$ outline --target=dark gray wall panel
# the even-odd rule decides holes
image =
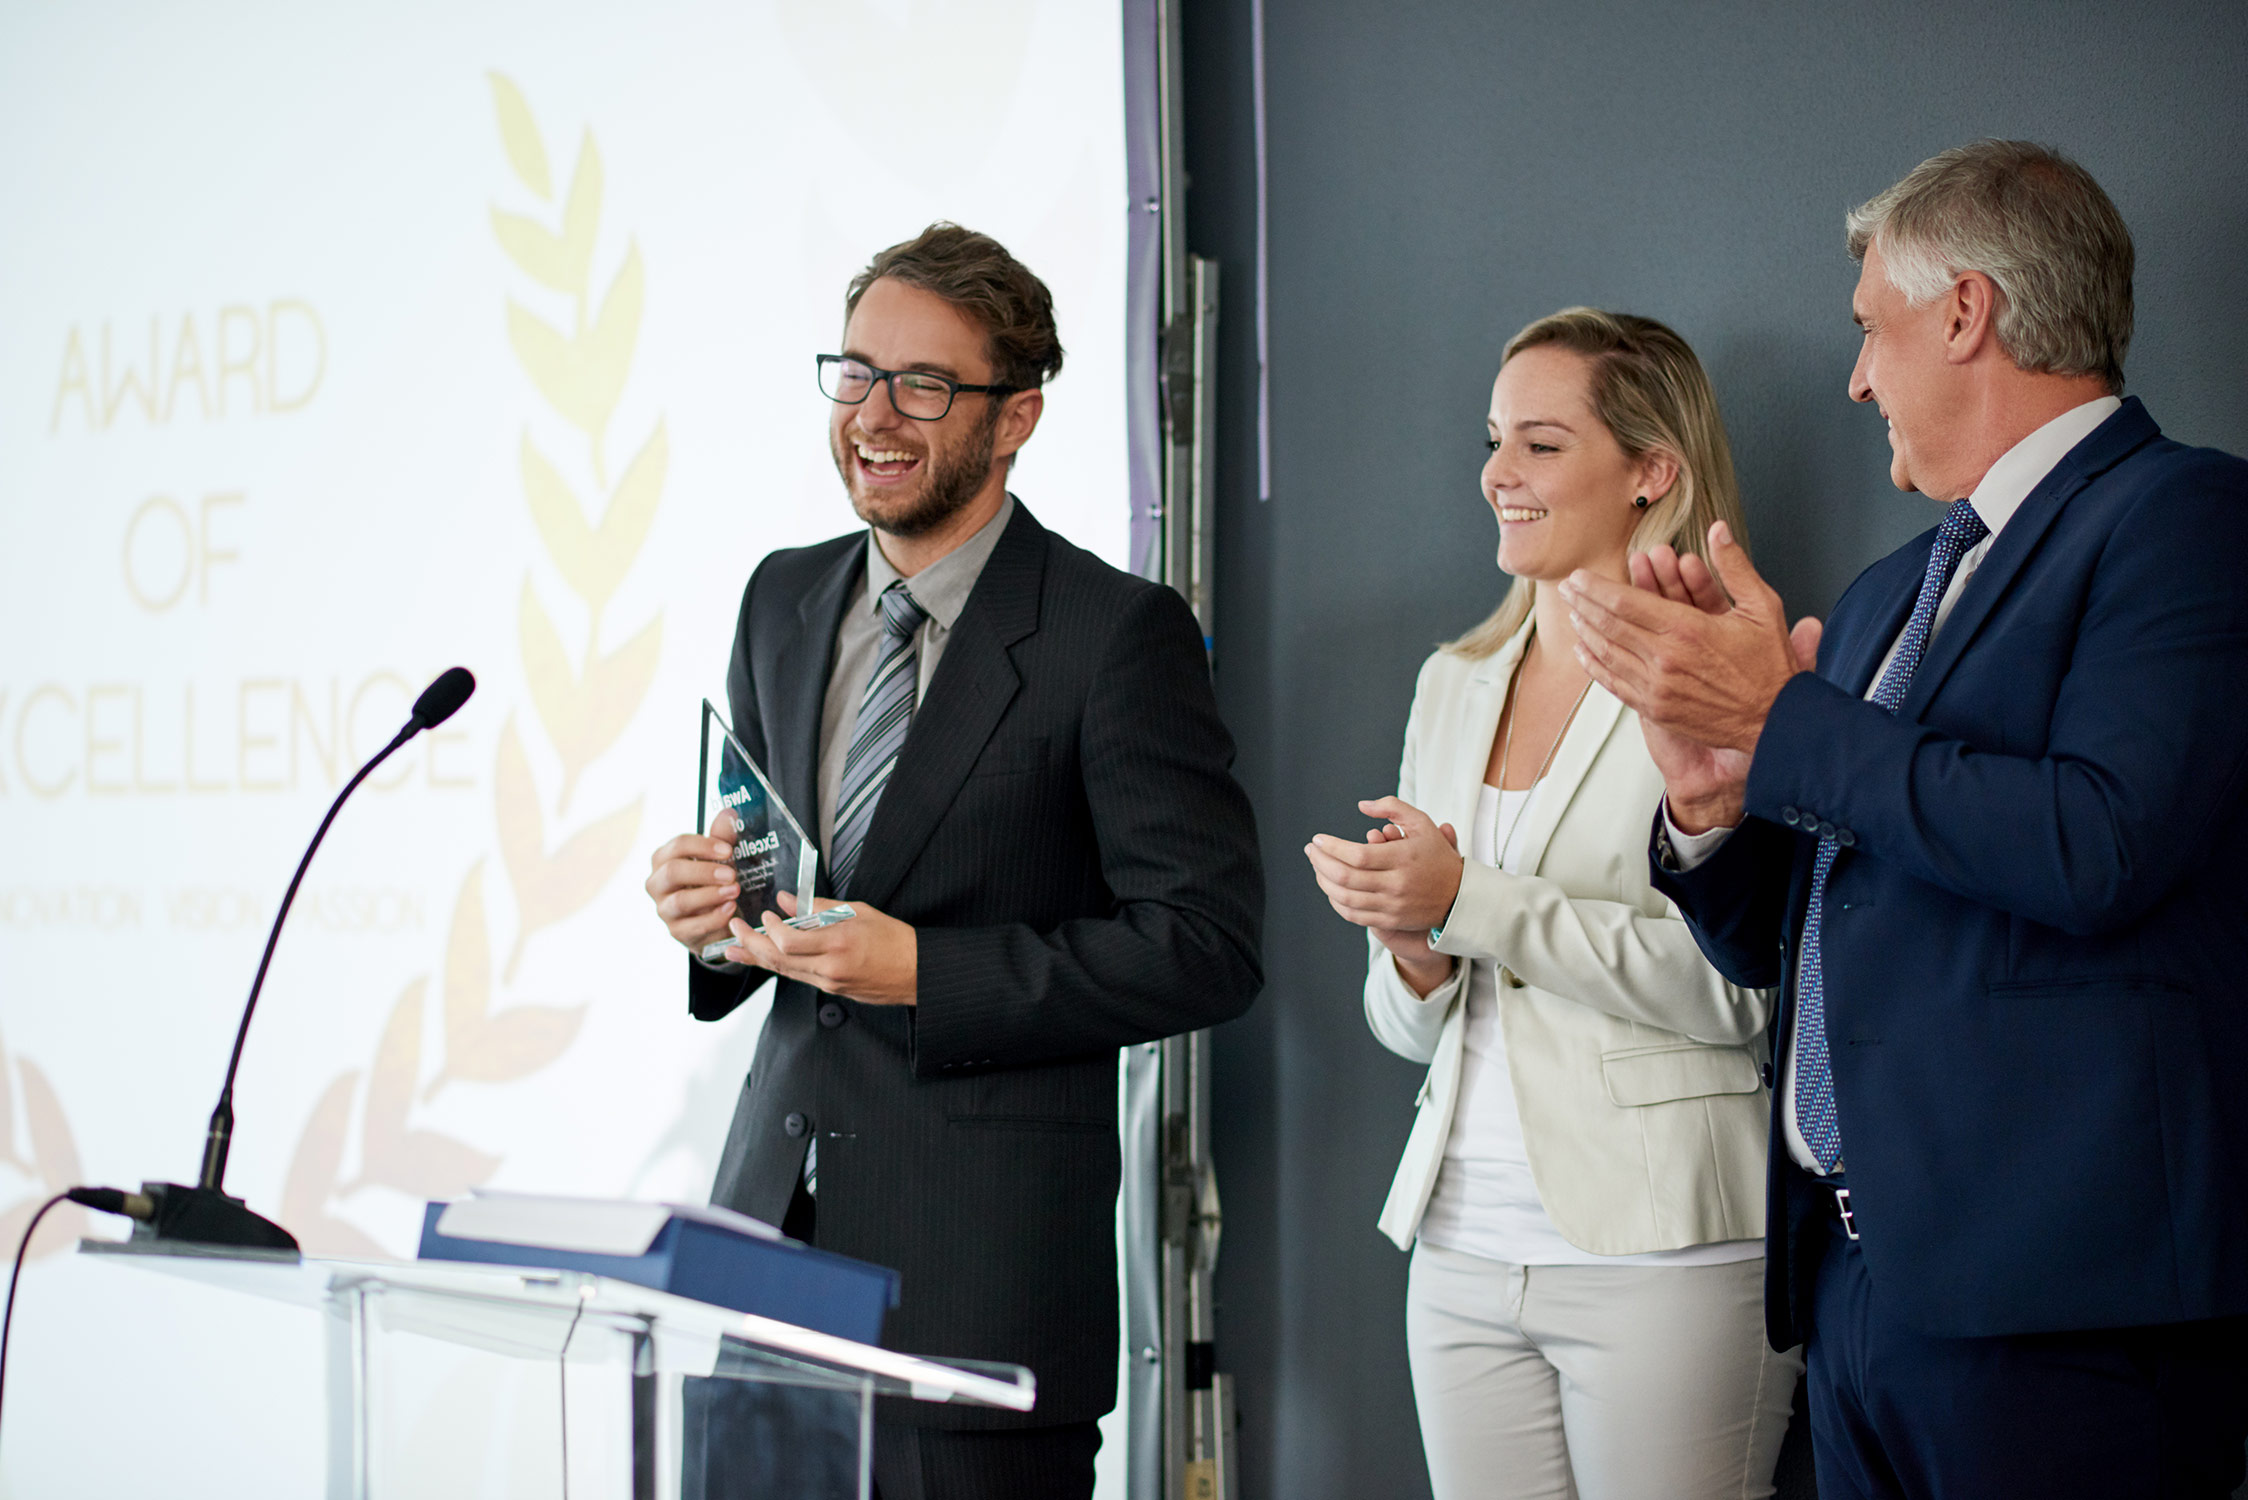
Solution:
[[[1929,503],[1888,489],[1882,423],[1843,395],[1855,344],[1840,216],[1935,150],[1981,135],[2031,136],[2068,149],[2102,179],[2137,236],[2139,325],[2130,384],[2174,436],[2248,452],[2248,392],[2236,353],[2247,330],[2247,6],[2053,3],[1816,5],[1274,0],[1268,20],[1274,498],[1256,502],[1251,286],[1254,230],[1247,0],[1190,0],[1186,14],[1192,243],[1226,262],[1218,679],[1262,821],[1271,880],[1267,997],[1219,1039],[1217,1153],[1227,1207],[1219,1352],[1241,1379],[1245,1495],[1293,1500],[1426,1494],[1402,1347],[1403,1258],[1372,1227],[1407,1129],[1419,1073],[1373,1044],[1360,1017],[1361,941],[1318,898],[1299,851],[1312,832],[1358,830],[1353,801],[1390,790],[1415,668],[1432,643],[1477,620],[1496,598],[1495,528],[1476,491],[1483,409],[1500,344],[1529,318],[1580,301],[1662,317],[1695,343],[1715,377],[1742,470],[1753,548],[1796,612],[1823,611],[1864,564],[1934,521]]]

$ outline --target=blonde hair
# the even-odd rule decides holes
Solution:
[[[1652,497],[1628,544],[1636,552],[1664,542],[1706,560],[1709,525],[1722,519],[1745,549],[1746,537],[1734,467],[1716,397],[1702,366],[1688,344],[1670,328],[1650,318],[1573,306],[1534,321],[1509,340],[1502,353],[1501,366],[1526,349],[1551,345],[1586,356],[1591,364],[1589,396],[1594,411],[1628,457],[1637,460],[1657,451],[1677,460],[1678,476],[1664,495]],[[1467,658],[1486,658],[1506,643],[1532,611],[1537,581],[1518,576],[1491,616],[1444,648]]]

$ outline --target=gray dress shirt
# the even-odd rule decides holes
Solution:
[[[870,528],[866,541],[867,564],[847,603],[839,628],[822,711],[817,830],[824,865],[833,840],[834,815],[851,738],[855,731],[859,706],[876,661],[882,633],[878,599],[882,591],[902,576],[881,550],[877,533]],[[1016,507],[1011,493],[993,518],[963,544],[907,581],[909,590],[928,615],[917,635],[918,675],[916,705],[926,690],[951,631]],[[743,965],[703,959],[696,960],[719,972],[740,972]]]
[[[835,814],[846,761],[865,689],[876,664],[883,633],[878,599],[891,583],[903,577],[882,551],[877,531],[868,530],[866,566],[847,603],[837,635],[823,706],[820,738],[817,825],[824,860],[832,850]],[[1016,508],[1010,493],[997,513],[967,541],[907,581],[908,591],[928,616],[917,633],[918,674],[916,707],[924,695],[962,609]]]
[[[833,843],[835,814],[848,753],[868,681],[876,664],[883,633],[878,600],[890,584],[904,577],[883,553],[877,532],[870,528],[866,540],[866,565],[847,603],[839,627],[823,705],[819,754],[818,831],[824,862]],[[908,590],[927,615],[916,636],[917,666],[916,707],[925,694],[951,632],[1016,507],[1010,493],[997,513],[965,542],[906,581]],[[802,1174],[808,1190],[817,1194],[817,1140],[808,1147]]]

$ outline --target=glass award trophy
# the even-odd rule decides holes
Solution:
[[[778,893],[786,891],[795,897],[800,911],[786,925],[799,928],[819,927],[849,918],[854,912],[848,905],[835,905],[815,914],[810,911],[819,858],[818,848],[709,699],[702,701],[701,768],[698,788],[697,825],[711,836],[728,839],[739,888],[735,913],[755,927],[767,910],[779,910]],[[734,940],[729,937],[704,946],[701,956],[715,963]]]

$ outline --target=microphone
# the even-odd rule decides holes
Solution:
[[[434,728],[449,719],[472,695],[476,684],[472,673],[464,667],[456,666],[446,670],[426,688],[413,705],[407,730],[402,731],[400,744],[414,732]]]
[[[456,665],[443,673],[416,699],[408,719],[397,735],[348,781],[329,807],[289,882],[261,958],[236,1036],[218,1102],[210,1118],[198,1184],[192,1187],[169,1183],[143,1183],[147,1212],[137,1200],[127,1210],[137,1221],[133,1238],[296,1253],[298,1242],[282,1227],[249,1210],[243,1200],[226,1195],[223,1186],[234,1122],[232,1094],[250,1023],[284,922],[312,858],[348,797],[390,756],[419,733],[445,722],[469,699],[476,685],[470,671]]]

